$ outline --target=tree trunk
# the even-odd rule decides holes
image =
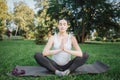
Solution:
[[[78,43],[81,43],[81,40],[80,35],[76,35],[76,40],[77,38]]]
[[[84,43],[85,39],[85,27],[83,22],[82,29],[82,38],[81,42]]]
[[[15,33],[15,37],[17,35],[18,31],[18,25]]]

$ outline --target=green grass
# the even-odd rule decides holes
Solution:
[[[104,63],[110,66],[110,70],[104,73],[94,75],[88,74],[76,75],[72,75],[61,77],[55,76],[32,77],[14,77],[16,76],[11,77],[6,75],[7,72],[11,71],[11,69],[17,65],[29,65],[31,66],[38,65],[34,59],[33,56],[35,53],[36,52],[41,52],[44,46],[45,45],[36,45],[33,41],[23,40],[8,40],[4,41],[0,41],[0,80],[120,80],[120,61],[120,43],[105,43],[107,42],[99,43],[90,43],[80,44],[80,46],[83,52],[88,52],[88,53],[90,56],[87,62],[88,63],[92,63],[96,61],[97,60],[99,60]]]

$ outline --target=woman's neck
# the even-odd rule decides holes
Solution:
[[[61,36],[65,36],[69,34],[66,32],[59,32],[58,35]]]

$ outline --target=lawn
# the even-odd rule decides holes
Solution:
[[[37,45],[33,42],[35,41],[25,40],[6,40],[4,41],[0,41],[0,80],[120,80],[120,43],[103,42],[101,43],[90,43],[80,44],[80,46],[83,52],[88,52],[89,56],[90,55],[88,60],[87,63],[90,63],[88,64],[95,62],[96,60],[100,60],[102,62],[106,64],[111,67],[110,68],[109,71],[108,71],[104,73],[92,75],[93,74],[72,75],[61,77],[57,76],[53,75],[55,76],[33,77],[14,77],[16,76],[11,77],[6,75],[6,73],[10,71],[11,69],[17,65],[28,65],[32,66],[34,65],[38,65],[34,59],[33,56],[35,53],[36,52],[41,52],[44,46],[45,45]]]

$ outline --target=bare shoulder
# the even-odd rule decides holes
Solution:
[[[71,37],[72,41],[75,41],[76,39],[76,38],[73,34]]]
[[[51,41],[55,40],[54,39],[54,36],[50,36],[48,40]]]
[[[53,35],[49,37],[49,39],[53,39],[55,37]]]
[[[72,44],[78,44],[78,42],[75,36],[73,34],[71,37]]]
[[[51,46],[49,45],[53,44],[54,36],[50,36],[48,39],[47,44],[45,45]]]

